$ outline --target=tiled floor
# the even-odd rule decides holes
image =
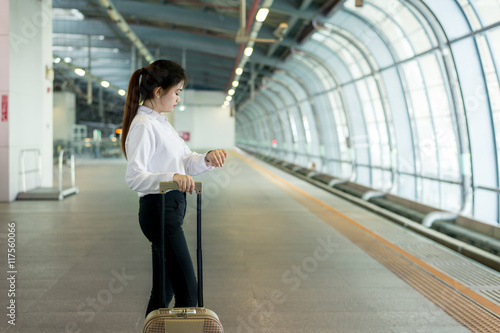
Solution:
[[[235,154],[230,154],[226,167],[194,178],[205,183],[203,216],[204,240],[205,305],[218,313],[227,333],[377,332],[468,332],[460,324],[327,224]],[[16,222],[16,326],[9,325],[5,313],[0,319],[0,332],[45,332],[49,333],[84,332],[100,333],[115,332],[141,332],[150,286],[150,248],[137,223],[138,198],[124,183],[125,163],[81,165],[77,168],[77,183],[81,193],[61,201],[27,201],[0,204],[0,266],[7,278],[7,223]],[[185,230],[193,255],[195,248],[195,196],[188,196],[190,206],[185,223]],[[0,284],[0,305],[4,314],[8,305],[8,281],[2,277]],[[342,202],[339,209],[349,209],[350,204]]]

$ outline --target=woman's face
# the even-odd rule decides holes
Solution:
[[[155,98],[155,111],[160,113],[167,112],[173,112],[175,107],[180,101],[180,97],[179,95],[182,90],[183,86],[183,81],[176,86],[172,88],[162,95],[160,93],[160,98]]]

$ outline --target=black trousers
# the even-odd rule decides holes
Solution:
[[[161,240],[160,236],[161,230],[160,222],[161,200],[165,199],[165,264],[166,277],[165,284],[166,304],[167,308],[175,294],[175,307],[197,307],[197,284],[194,270],[182,226],[186,208],[186,194],[177,190],[173,190],[164,195],[158,194],[151,194],[140,198],[139,218],[140,226],[144,234],[152,244],[152,254],[153,284],[150,298],[145,316],[152,311],[162,307],[160,294],[161,286],[161,265],[160,258]]]

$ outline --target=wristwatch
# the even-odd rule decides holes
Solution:
[[[210,163],[210,162],[207,158],[208,154],[214,150],[211,150],[207,152],[205,157],[205,161],[206,163]]]

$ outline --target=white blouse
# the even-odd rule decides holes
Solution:
[[[206,154],[199,154],[191,151],[175,130],[166,117],[145,106],[140,106],[137,113],[132,122],[126,139],[125,146],[128,161],[126,173],[126,182],[131,189],[137,192],[140,197],[150,194],[159,193],[159,181],[172,181],[175,173],[192,176],[207,172],[215,167],[206,165],[205,158]]]

